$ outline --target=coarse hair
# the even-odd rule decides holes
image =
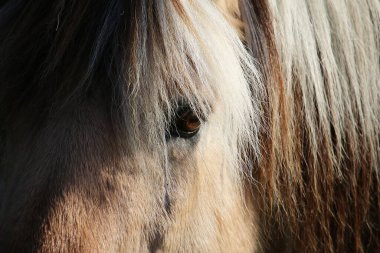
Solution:
[[[329,0],[213,0],[112,0],[108,1],[72,0],[14,0],[3,3],[0,10],[0,133],[2,142],[0,176],[0,251],[9,252],[131,251],[206,252],[373,252],[380,249],[380,188],[379,184],[380,138],[380,7],[379,1]],[[190,138],[174,137],[171,129],[182,109],[191,110],[201,123],[199,133]]]

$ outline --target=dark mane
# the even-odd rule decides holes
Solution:
[[[1,9],[1,51],[2,59],[0,63],[2,86],[1,100],[2,118],[7,118],[24,108],[36,107],[40,110],[56,110],[65,106],[73,105],[72,101],[80,102],[83,96],[91,96],[91,93],[98,91],[106,92],[114,103],[115,108],[119,108],[121,101],[120,95],[125,86],[121,77],[125,67],[124,57],[128,50],[124,45],[128,45],[128,31],[132,24],[135,1],[127,4],[122,1],[109,1],[102,3],[93,3],[89,1],[63,1],[8,1]]]

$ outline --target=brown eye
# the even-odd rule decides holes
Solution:
[[[198,116],[188,107],[182,107],[177,111],[175,119],[171,127],[171,136],[185,138],[190,138],[197,134],[200,128],[201,124],[201,122]]]

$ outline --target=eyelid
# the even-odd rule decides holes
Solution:
[[[205,100],[199,101],[196,99],[190,100],[187,98],[181,96],[181,97],[177,99],[173,105],[173,108],[176,113],[182,110],[189,109],[193,111],[201,121],[202,122],[208,121],[207,120],[208,116],[214,111],[212,104]],[[188,101],[196,101],[192,103]]]
[[[187,110],[190,110],[198,117],[201,122],[205,122],[209,113],[207,113],[207,114],[198,109],[196,109],[194,110],[190,105],[184,104],[186,105],[181,105],[177,107],[175,115],[177,117],[183,112]]]

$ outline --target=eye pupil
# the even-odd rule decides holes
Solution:
[[[180,116],[180,117],[177,121],[177,127],[180,127],[182,131],[183,130],[188,131],[193,131],[200,127],[200,122],[198,118],[195,114],[191,112],[192,113],[188,113],[185,115]]]
[[[188,107],[183,107],[185,108],[181,108],[177,111],[176,116],[174,123],[171,128],[171,135],[174,136],[184,138],[190,138],[197,134],[200,128],[201,124],[201,122],[198,116]]]

